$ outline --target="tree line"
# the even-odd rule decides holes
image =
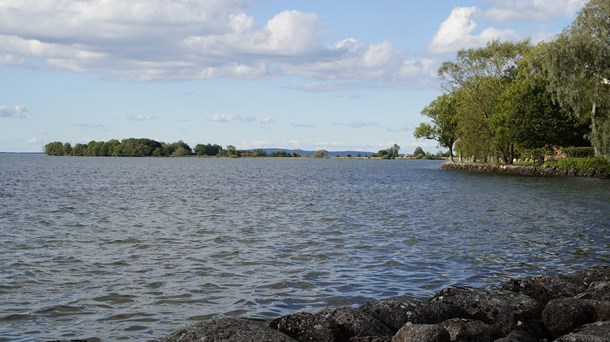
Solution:
[[[448,148],[452,160],[455,151],[464,157],[478,161],[501,161],[510,165],[515,159],[531,156],[536,150],[573,146],[590,146],[594,155],[610,158],[610,0],[590,0],[580,12],[574,22],[552,41],[532,45],[529,40],[514,43],[508,42],[492,41],[482,48],[459,50],[455,60],[443,63],[438,72],[444,92],[422,110],[422,114],[430,118],[431,123],[421,123],[414,132],[414,137],[436,140],[440,146]]]
[[[44,151],[47,155],[54,156],[91,156],[114,157],[177,157],[194,155],[199,156],[236,157],[298,157],[302,156],[297,151],[290,153],[285,151],[281,151],[268,152],[262,149],[248,150],[239,150],[232,145],[229,145],[224,148],[217,144],[197,144],[193,149],[187,144],[181,140],[173,143],[167,143],[145,138],[128,138],[120,141],[116,139],[112,139],[108,141],[97,141],[93,140],[88,143],[78,143],[73,146],[68,142],[63,142],[57,141],[49,143],[44,146]],[[327,155],[322,153],[320,157],[324,157]]]

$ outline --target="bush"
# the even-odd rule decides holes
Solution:
[[[550,167],[555,167],[560,169],[571,170],[584,171],[593,170],[599,172],[605,172],[610,173],[610,161],[602,157],[597,157],[595,158],[566,158],[546,163],[545,166]]]
[[[594,157],[594,148],[592,147],[567,147],[569,148],[564,148],[564,152],[567,158],[590,158]]]

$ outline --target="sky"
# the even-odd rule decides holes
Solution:
[[[0,152],[39,152],[50,141],[77,143],[134,137],[148,138],[169,143],[182,140],[192,146],[209,143],[246,149],[275,147],[288,149],[377,151],[398,144],[402,153],[410,153],[418,146],[435,153],[438,145],[434,141],[414,139],[413,132],[420,122],[428,121],[419,112],[442,92],[436,70],[445,61],[452,60],[459,49],[483,47],[489,40],[518,41],[529,37],[532,42],[549,41],[572,22],[587,0],[437,0],[431,1],[383,0],[1,0],[0,5]]]

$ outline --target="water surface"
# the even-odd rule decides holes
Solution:
[[[328,305],[355,305],[367,300],[406,295],[424,298],[450,285],[491,286],[513,275],[565,272],[610,261],[610,181],[565,177],[528,177],[439,170],[438,161],[397,161],[286,159],[114,158],[61,157],[2,155],[0,163],[0,340],[26,340],[88,338],[146,341],[163,336],[190,322],[213,317],[232,316],[268,319],[299,310],[315,311]]]

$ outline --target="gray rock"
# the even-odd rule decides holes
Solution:
[[[296,341],[286,335],[270,328],[261,322],[249,320],[225,318],[226,319],[217,319],[200,322],[181,329],[160,340],[160,342],[193,342],[197,341],[214,342],[244,342],[257,341],[280,342],[293,342]]]
[[[545,306],[549,300],[566,297],[574,297],[584,293],[590,293],[586,298],[604,300],[608,300],[603,296],[610,296],[607,285],[595,286],[592,287],[593,283],[606,283],[610,281],[610,267],[604,266],[596,266],[570,274],[532,277],[527,277],[520,279],[511,279],[503,283],[502,288],[510,291],[523,293],[535,299]]]
[[[452,342],[457,342],[461,341],[468,342],[490,342],[495,340],[498,336],[497,330],[492,326],[481,321],[477,320],[456,318],[454,319],[449,319],[438,324],[448,331]]]
[[[418,324],[406,323],[393,337],[391,342],[449,342],[451,341],[449,332],[444,328],[436,324]]]
[[[571,333],[563,336],[556,340],[556,342],[610,342],[610,321],[605,321],[601,322],[597,322],[585,325],[577,329]]]
[[[540,337],[540,331],[544,329],[536,324],[536,320],[539,320],[543,307],[535,300],[523,294],[513,292],[504,290],[495,289],[491,290],[466,287],[454,287],[443,290],[432,298],[430,302],[435,302],[458,306],[465,311],[473,318],[495,326],[501,335],[507,335],[513,330],[525,330]],[[533,322],[531,326],[524,326],[523,322]]]
[[[505,337],[496,340],[493,342],[538,342],[539,340],[528,333],[524,331],[519,330],[515,330]]]
[[[568,333],[580,326],[589,323],[600,321],[610,320],[610,301],[600,301],[588,299],[570,298],[560,298],[549,302],[542,313],[542,321],[554,337],[558,337]]]
[[[457,306],[441,303],[425,302],[414,300],[404,300],[393,299],[389,300],[383,300],[368,302],[360,308],[360,311],[374,317],[391,329],[394,334],[408,322],[415,324],[434,324],[452,318],[468,318],[469,314]]]
[[[293,314],[283,316],[274,320],[270,323],[270,327],[279,331],[301,342],[311,341],[330,342],[335,341],[335,335],[340,334],[339,329],[331,327],[330,321],[320,316],[305,312],[300,312]]]
[[[335,335],[336,340],[347,340],[353,336],[392,336],[392,330],[386,326],[375,318],[354,308],[348,307],[336,307],[324,309],[315,315],[321,317],[328,321]]]
[[[350,338],[349,342],[390,342],[392,341],[392,337],[390,336],[355,336]]]

